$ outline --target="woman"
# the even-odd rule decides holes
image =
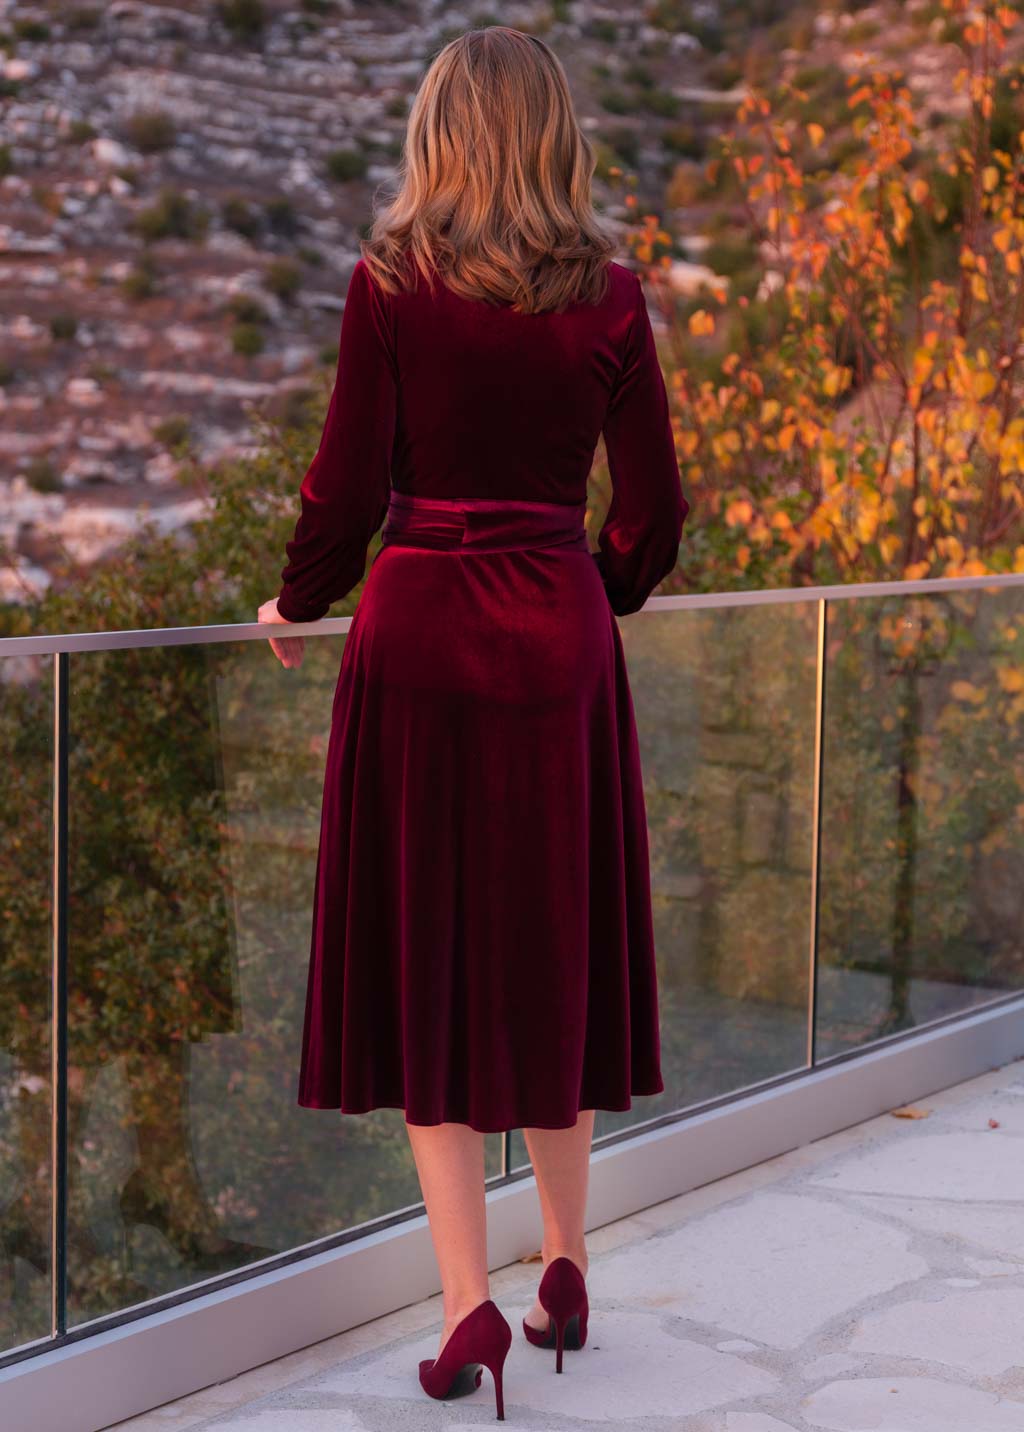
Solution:
[[[488,1294],[482,1133],[522,1127],[539,1185],[544,1273],[523,1334],[540,1347],[582,1347],[587,1333],[585,1210],[594,1109],[628,1110],[632,1095],[662,1091],[646,821],[633,707],[615,614],[634,613],[676,562],[685,512],[667,398],[640,281],[617,262],[590,206],[593,153],[578,126],[562,65],[538,38],[496,25],[455,38],[433,60],[410,113],[399,192],[362,244],[343,312],[337,377],[318,451],[301,485],[301,510],[277,598],[260,608],[260,621],[315,622],[362,578],[371,535],[385,525],[342,655],[327,755],[298,1104],[358,1114],[381,1106],[403,1108],[441,1274],[445,1317],[437,1358],[420,1363],[420,1383],[435,1398],[473,1390],[489,1366],[502,1418],[501,1370],[512,1332]],[[588,472],[603,431],[615,494],[594,554],[584,531]],[[271,640],[285,667],[300,664],[302,637]]]

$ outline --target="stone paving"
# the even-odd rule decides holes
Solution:
[[[525,1344],[518,1322],[532,1300],[539,1265],[520,1262],[492,1273],[491,1292],[514,1327],[514,1341],[505,1366],[506,1431],[606,1432],[610,1427],[656,1432],[1024,1432],[1024,1060],[917,1102],[923,1119],[883,1115],[598,1229],[589,1234],[591,1315],[588,1347],[566,1354],[563,1376],[554,1374],[554,1354]],[[439,1295],[116,1426],[118,1432],[374,1432],[457,1428],[472,1432],[495,1426],[493,1385],[486,1370],[479,1391],[446,1404],[426,1398],[417,1382],[417,1360],[434,1355],[440,1331]]]

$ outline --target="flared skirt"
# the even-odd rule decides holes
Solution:
[[[334,696],[324,783],[298,1093],[299,1106],[362,1113],[378,1107],[402,1108],[410,1124],[465,1123],[481,1131],[572,1126],[583,1109],[629,1110],[633,1097],[662,1091],[647,827],[637,733],[620,632],[586,542],[489,547],[483,518],[478,541],[453,542],[448,516],[431,539],[425,501],[417,504],[418,531],[402,530],[376,554],[346,639]]]

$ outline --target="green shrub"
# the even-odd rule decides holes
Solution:
[[[651,88],[654,84],[654,77],[649,68],[641,63],[634,61],[625,68],[623,76],[627,83],[642,88]]]
[[[241,356],[252,357],[257,355],[263,351],[265,344],[263,331],[258,325],[250,323],[239,323],[232,329],[231,340],[233,351]]]
[[[14,165],[12,153],[10,147],[5,144],[0,144],[0,178],[13,172]]]
[[[126,298],[133,301],[142,301],[154,295],[158,286],[158,272],[155,264],[149,254],[142,253],[132,269],[122,282],[121,289]]]
[[[96,130],[87,120],[77,119],[70,124],[68,131],[68,138],[73,143],[83,144],[96,136]]]
[[[129,116],[125,124],[125,135],[129,143],[144,153],[154,153],[172,147],[176,139],[176,127],[172,116],[164,111],[156,110],[140,110]]]
[[[875,21],[868,19],[863,19],[854,23],[844,32],[842,37],[844,42],[854,46],[862,44],[877,37],[881,29],[880,25]]]
[[[340,182],[346,182],[364,177],[367,169],[367,159],[362,151],[350,148],[343,148],[330,151],[325,162],[330,179]]]
[[[708,245],[703,259],[715,273],[731,277],[748,270],[756,264],[758,255],[755,246],[747,237],[723,236],[711,241]]]
[[[228,30],[237,37],[243,39],[255,39],[261,36],[266,23],[266,13],[262,0],[222,0],[215,6],[218,17]]]
[[[594,140],[593,144],[595,159],[594,173],[599,179],[606,180],[611,178],[611,172],[613,168],[623,169],[621,158],[609,144],[601,140]]]
[[[68,341],[74,338],[78,326],[76,316],[67,312],[59,312],[51,315],[49,325],[52,338],[57,341]]]
[[[683,158],[702,159],[706,152],[706,138],[692,123],[683,121],[668,127],[662,132],[662,140],[667,149]]]
[[[639,136],[637,131],[624,126],[608,132],[607,137],[608,144],[627,166],[635,166],[639,161]]]
[[[268,322],[268,315],[266,310],[256,297],[242,292],[232,296],[227,306],[227,310],[239,323],[250,324],[262,324]]]
[[[191,426],[189,418],[183,414],[172,414],[158,422],[153,430],[153,439],[174,455],[184,455],[190,446],[191,438]]]
[[[29,18],[14,19],[13,29],[15,37],[20,40],[32,43],[45,41],[49,39],[51,34],[49,27],[42,21]]]
[[[231,195],[226,197],[222,204],[221,213],[222,221],[225,227],[249,239],[255,238],[261,230],[260,217],[247,200],[239,195]]]
[[[146,242],[152,242],[167,238],[198,240],[205,236],[210,216],[207,211],[194,203],[179,191],[165,187],[156,201],[138,213],[135,220],[135,229]]]
[[[52,462],[44,456],[37,456],[30,460],[25,469],[24,474],[29,485],[38,491],[51,492],[61,489],[60,475]]]
[[[633,102],[625,92],[609,87],[601,91],[598,97],[603,108],[610,113],[621,114],[630,114],[634,107]]]
[[[266,202],[264,211],[268,225],[274,233],[286,237],[294,236],[298,229],[298,219],[293,204],[287,197],[278,196]]]
[[[640,107],[645,110],[660,117],[669,118],[675,118],[678,114],[680,107],[680,102],[677,96],[666,90],[653,89],[641,91],[639,98]]]
[[[263,284],[270,292],[280,299],[287,302],[294,298],[301,285],[301,271],[297,264],[286,258],[279,258],[272,261],[263,276]]]

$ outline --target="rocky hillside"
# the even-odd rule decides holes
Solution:
[[[18,600],[50,580],[50,566],[62,551],[85,564],[118,543],[145,513],[172,527],[192,520],[203,504],[175,475],[186,452],[205,463],[252,447],[254,412],[278,410],[333,366],[343,297],[376,188],[393,177],[411,96],[431,56],[453,34],[496,18],[486,7],[433,0],[179,3],[25,4],[0,0],[0,549],[0,600]],[[643,198],[660,207],[686,201],[692,237],[676,268],[680,286],[700,281],[705,212],[681,177],[697,173],[714,134],[730,117],[746,81],[810,68],[829,95],[862,44],[898,46],[937,93],[938,106],[955,58],[932,4],[909,4],[840,14],[774,0],[757,3],[556,3],[540,0],[501,7],[500,21],[543,34],[567,66],[582,119],[598,151],[598,200],[612,220],[625,218],[613,166],[635,171]]]

